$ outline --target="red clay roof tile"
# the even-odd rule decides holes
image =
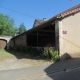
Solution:
[[[59,16],[64,17],[65,17],[72,14],[80,11],[80,4],[79,6],[67,11],[60,14],[62,15]]]

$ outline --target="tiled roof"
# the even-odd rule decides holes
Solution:
[[[63,18],[68,16],[72,14],[74,14],[80,11],[80,4],[78,4],[78,5],[65,11],[55,16],[54,16],[50,19],[46,21],[42,20],[37,20],[36,18],[36,23],[37,21],[36,26],[36,27],[43,24],[47,23],[47,22],[52,20],[56,18]]]
[[[38,21],[36,22],[42,23],[45,21],[43,20],[35,19]]]
[[[62,17],[65,17],[69,15],[73,14],[80,11],[80,4],[66,11],[61,13],[62,14],[58,14]],[[58,15],[57,14],[57,16],[58,16]]]
[[[56,19],[56,18],[63,18],[69,16],[69,15],[74,14],[80,11],[80,4],[55,16],[54,16],[50,19],[46,21],[43,21],[43,20],[37,20],[38,21],[38,24],[36,25],[37,26],[17,36],[14,37],[14,38],[19,36],[27,32],[34,30],[37,28],[41,27],[41,25],[48,23],[49,22]],[[34,25],[35,25],[35,22]],[[38,25],[38,24],[40,24]],[[36,20],[35,21],[36,21]],[[12,39],[13,39],[13,38]]]

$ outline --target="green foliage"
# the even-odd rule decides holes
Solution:
[[[44,50],[43,54],[46,58],[50,58],[49,52],[47,48],[46,50]]]
[[[37,48],[30,48],[30,50],[29,54],[33,56],[35,56],[39,54],[39,52]]]
[[[14,48],[15,53],[16,52],[19,51],[19,46],[15,45]]]
[[[28,46],[24,48],[26,50],[24,50],[26,53],[31,55],[34,56],[38,55],[39,53],[38,49],[36,48],[28,47]]]
[[[51,59],[55,61],[58,61],[60,57],[59,58],[58,51],[57,52],[54,48],[50,47],[49,50],[50,56],[51,54]]]
[[[21,45],[15,45],[14,47],[14,51],[17,52],[24,52],[24,47]]]
[[[3,49],[1,49],[0,52],[5,52],[5,50]]]
[[[29,54],[31,49],[30,47],[26,46],[25,50],[26,48],[26,53]]]
[[[50,60],[58,61],[60,57],[59,58],[58,51],[57,52],[54,48],[50,47],[50,48],[44,51],[44,53],[43,53],[45,57],[50,58],[52,59]]]
[[[15,49],[11,46],[9,46],[9,50],[13,50]]]
[[[10,19],[10,16],[2,14],[0,14],[0,35],[13,36],[15,36],[15,34],[17,30],[17,29],[14,25],[14,21],[11,17]]]
[[[28,54],[32,56],[35,56],[39,54],[39,52],[37,48],[28,47],[27,45],[27,47],[25,46],[19,45],[15,45],[14,47],[14,51],[17,52],[23,52]]]
[[[26,26],[25,28],[24,23],[21,23],[19,27],[19,32],[18,33],[20,34],[26,31]]]

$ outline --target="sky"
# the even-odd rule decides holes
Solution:
[[[0,0],[0,13],[4,13],[2,14],[7,15],[5,14],[9,15],[13,20],[14,18],[15,23],[14,21],[16,27],[20,27],[18,26],[22,23],[24,23],[24,26],[25,24],[27,30],[31,29],[33,26],[35,19],[41,19],[46,18],[47,20],[52,17],[70,8],[79,4],[80,4],[80,0]],[[3,7],[5,8],[2,8]],[[17,13],[18,12],[20,13]]]

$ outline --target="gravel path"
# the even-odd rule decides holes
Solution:
[[[40,56],[32,57],[31,55],[21,52],[6,52],[5,50],[1,50],[3,51],[0,51],[0,70],[6,70],[10,69],[23,68],[34,66],[42,65],[47,64],[52,64],[53,62],[46,60],[41,59]]]
[[[0,61],[0,70],[14,69],[18,68],[22,68],[34,66],[47,64],[51,64],[51,62],[49,61],[42,60],[28,59],[24,58],[22,59],[18,59],[15,57],[13,58],[5,58],[4,60]]]

